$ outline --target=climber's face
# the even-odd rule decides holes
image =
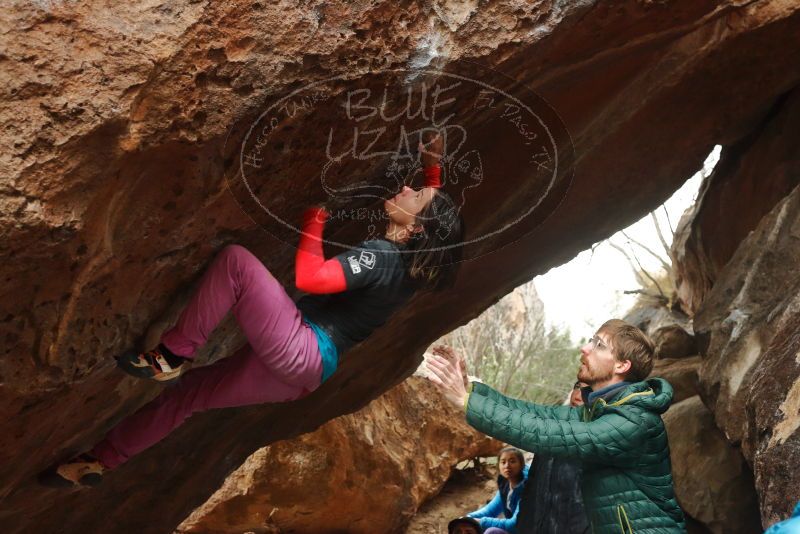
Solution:
[[[385,201],[384,207],[390,219],[395,223],[402,226],[413,225],[416,221],[416,216],[422,212],[428,205],[436,193],[436,188],[426,187],[416,190],[404,186],[402,190],[392,198]]]

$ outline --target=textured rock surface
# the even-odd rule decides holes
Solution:
[[[426,379],[414,376],[383,395],[358,412],[330,421],[314,432],[261,449],[251,456],[208,501],[179,526],[178,532],[212,534],[258,531],[268,525],[282,532],[346,532],[350,533],[401,532],[421,504],[441,490],[455,465],[462,460],[496,455],[503,444],[475,431]]]
[[[674,391],[673,404],[680,402],[699,393],[699,384],[698,373],[701,363],[701,356],[695,356],[690,358],[670,359],[662,359],[656,360],[651,376],[661,377],[667,380],[672,386]]]
[[[742,244],[723,270],[695,316],[695,332],[708,340],[700,373],[701,388],[705,402],[713,411],[718,425],[732,443],[740,444],[744,454],[753,467],[765,526],[787,516],[800,497],[800,475],[796,463],[800,449],[800,396],[800,280],[795,269],[786,268],[800,263],[800,186],[768,215]]]
[[[658,302],[646,297],[641,297],[625,315],[624,320],[638,327],[648,334],[657,345],[656,358],[675,358],[697,354],[690,351],[693,346],[696,350],[696,341],[693,340],[691,318],[678,309],[671,309]]]
[[[792,267],[800,260],[800,191],[800,162],[798,138],[788,133],[800,128],[800,93],[789,94],[762,127],[735,145],[735,150],[724,151],[717,167],[704,185],[701,202],[681,224],[684,232],[674,251],[682,275],[681,294],[685,306],[697,309],[693,325],[703,353],[703,364],[700,371],[701,393],[730,442],[739,445],[754,471],[764,526],[786,517],[799,499],[797,462],[800,416],[796,392],[800,376],[797,333],[800,278]],[[767,164],[772,169],[767,180],[761,169]],[[792,186],[793,192],[778,202]],[[736,236],[742,243],[734,247]]]
[[[800,404],[796,401],[800,374],[798,337],[800,280],[794,267],[800,258],[800,206],[798,202],[800,178],[800,144],[795,133],[800,126],[800,93],[793,91],[785,95],[756,129],[723,151],[718,166],[702,186],[697,205],[682,218],[673,248],[678,291],[682,307],[694,315],[693,327],[703,361],[699,374],[701,395],[729,441],[741,449],[752,469],[760,502],[762,522],[765,527],[788,515],[799,498],[797,461],[800,420]]]
[[[656,353],[658,358],[666,358],[670,359],[694,356],[698,354],[697,344],[693,335],[680,325],[675,324],[661,327],[654,331],[651,336],[656,348]]]
[[[404,4],[390,2],[186,1],[110,5],[106,2],[9,2],[0,15],[0,66],[4,80],[0,110],[0,246],[3,298],[0,302],[0,411],[1,416],[0,520],[7,532],[95,532],[113,524],[118,532],[169,532],[258,447],[312,430],[336,416],[356,410],[412,373],[429,341],[475,315],[509,289],[559,263],[653,209],[696,169],[714,144],[729,144],[758,129],[800,78],[800,9],[793,0],[725,1],[492,2]],[[334,74],[358,79],[383,66],[419,66],[434,60],[470,59],[497,70],[496,84],[509,76],[536,90],[559,112],[574,141],[577,168],[568,193],[549,218],[518,225],[500,241],[515,244],[465,264],[456,289],[438,297],[420,296],[368,341],[347,355],[337,376],[308,399],[287,405],[227,410],[198,415],[162,443],[112,474],[92,493],[56,492],[37,488],[31,479],[42,467],[94,443],[113,423],[157,393],[159,387],[132,383],[114,370],[110,356],[165,327],[215,250],[232,240],[250,247],[288,286],[294,251],[255,226],[229,194],[224,176],[236,172],[236,162],[225,138],[233,126],[252,123],[269,99],[285,95],[291,88]],[[518,166],[499,163],[466,214],[470,231],[478,233],[516,219],[520,199],[536,188]],[[320,148],[300,145],[271,172],[283,177],[262,190],[290,215],[318,198],[308,192],[318,170],[305,164]],[[476,117],[465,123],[481,132],[473,139],[498,160],[507,155],[507,139]],[[225,327],[202,358],[223,356],[237,341]],[[300,131],[330,127],[324,117],[319,122],[295,124]],[[775,171],[770,160],[762,160],[761,175]]]
[[[712,414],[705,406],[699,396],[694,396],[671,406],[663,417],[669,437],[675,491],[679,502],[687,513],[707,527],[710,531],[718,534],[735,533],[747,534],[761,531],[757,497],[753,485],[752,474],[739,449],[731,445],[716,425]]]

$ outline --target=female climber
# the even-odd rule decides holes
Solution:
[[[478,519],[484,534],[515,534],[520,502],[525,484],[527,480],[529,467],[525,463],[522,451],[513,447],[506,447],[500,451],[498,458],[498,466],[500,473],[497,480],[498,490],[493,499],[485,506],[467,515],[467,517]]]
[[[95,485],[101,481],[103,472],[116,467],[164,438],[192,414],[210,409],[289,401],[304,397],[321,385],[336,369],[339,357],[349,348],[365,339],[417,290],[440,288],[452,281],[459,261],[463,224],[452,199],[441,189],[439,164],[444,142],[439,134],[424,135],[420,154],[426,179],[425,187],[416,190],[406,187],[383,204],[388,221],[384,239],[364,241],[351,250],[326,260],[323,255],[322,235],[328,213],[322,208],[307,209],[296,254],[296,286],[308,294],[295,304],[262,263],[245,248],[235,245],[226,246],[214,259],[174,327],[165,333],[157,347],[144,353],[130,352],[118,357],[119,368],[134,376],[168,382],[181,375],[222,317],[231,309],[249,342],[232,356],[186,372],[174,386],[165,389],[160,396],[110,430],[89,452],[48,469],[39,479],[49,486]]]

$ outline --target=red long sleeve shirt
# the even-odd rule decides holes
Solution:
[[[338,260],[334,258],[326,261],[324,257],[322,239],[325,223],[329,217],[328,212],[322,208],[309,208],[304,214],[302,231],[296,254],[295,282],[298,289],[308,293],[323,294],[340,292],[346,290],[346,282],[342,266]]]

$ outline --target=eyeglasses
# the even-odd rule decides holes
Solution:
[[[608,350],[609,348],[607,344],[602,341],[597,335],[593,335],[587,342],[590,346],[590,350],[594,351],[603,350]]]

